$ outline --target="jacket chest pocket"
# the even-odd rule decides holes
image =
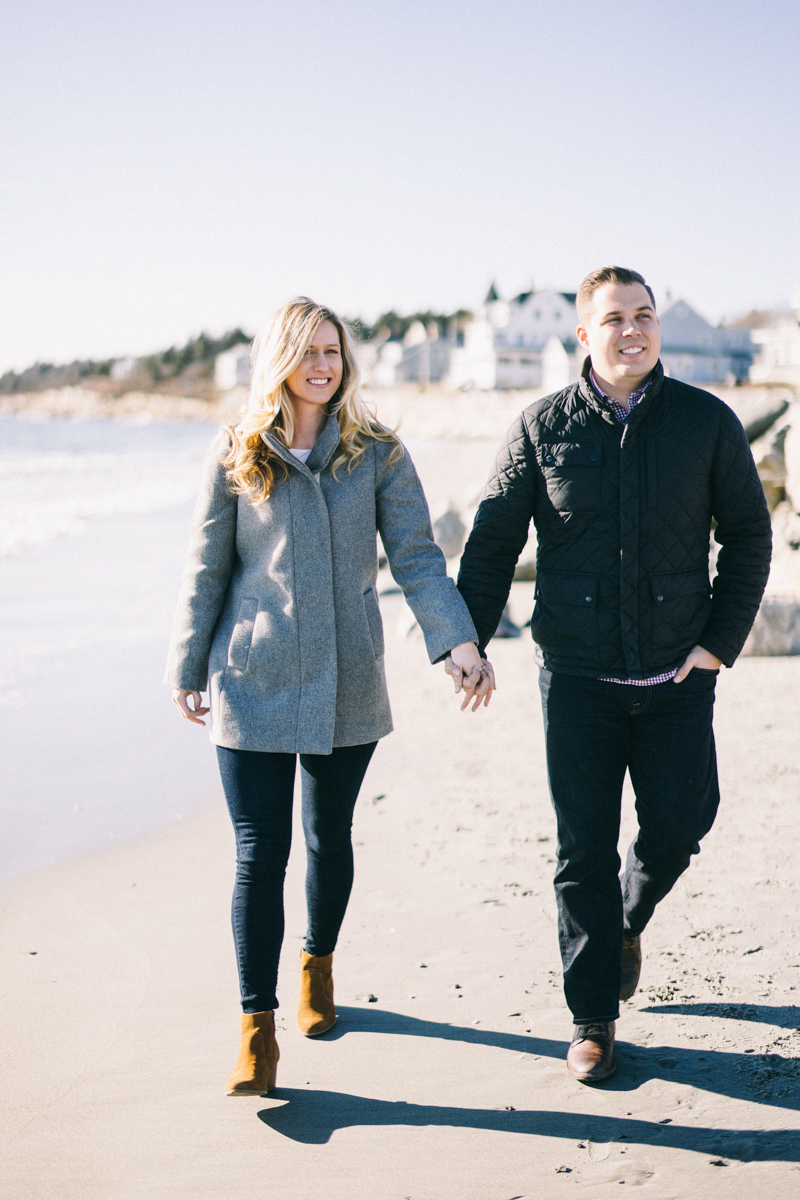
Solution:
[[[543,444],[539,447],[539,461],[550,501],[555,509],[562,512],[586,512],[599,511],[602,507],[602,473],[599,469],[602,464],[602,444],[598,441],[587,440],[579,443],[567,442]]]

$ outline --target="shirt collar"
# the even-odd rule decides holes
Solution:
[[[641,388],[629,394],[627,407],[605,393],[600,386],[592,368],[589,367],[588,377],[591,388],[601,403],[610,408],[616,417],[624,424],[632,411],[642,400],[653,377],[651,374]]]
[[[589,380],[591,385],[598,397],[606,403],[613,402],[613,398],[606,394],[600,386],[592,368],[589,369]],[[628,399],[631,406],[641,400],[651,381],[652,376],[650,376],[641,387],[630,394]]]

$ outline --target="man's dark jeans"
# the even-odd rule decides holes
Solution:
[[[540,676],[550,790],[557,818],[558,860],[555,883],[566,1000],[576,1023],[615,1020],[619,1015],[622,933],[640,934],[658,903],[672,888],[713,823],[720,802],[712,721],[716,672],[694,668],[683,682],[637,687],[541,671]],[[618,846],[622,787],[627,769],[635,792],[639,832],[628,853],[625,871],[620,881]]]

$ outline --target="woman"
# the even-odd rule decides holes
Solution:
[[[290,845],[293,784],[299,754],[307,864],[308,932],[302,954],[298,1028],[309,1037],[323,1033],[336,1022],[331,960],[353,882],[351,824],[355,801],[377,741],[392,729],[383,665],[383,633],[376,592],[378,532],[392,570],[420,624],[431,661],[444,660],[465,702],[488,703],[493,685],[490,668],[480,662],[473,624],[433,541],[426,502],[414,468],[398,439],[368,414],[358,394],[358,368],[347,329],[333,312],[301,296],[286,305],[254,342],[254,369],[248,409],[237,426],[224,430],[207,459],[173,634],[166,681],[184,718],[201,725],[207,712],[237,844],[237,871],[232,914],[242,999],[241,1050],[227,1089],[229,1095],[261,1094],[275,1086],[279,1053],[274,1030],[275,991],[283,930],[283,883]],[[209,685],[209,707],[202,707],[201,692]]]

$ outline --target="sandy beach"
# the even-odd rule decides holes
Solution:
[[[9,557],[0,600],[16,621],[9,643],[19,657],[4,696],[7,805],[16,806],[15,840],[2,889],[2,1192],[12,1200],[261,1199],[312,1200],[549,1200],[581,1188],[589,1197],[638,1186],[657,1199],[792,1197],[800,1185],[800,961],[797,896],[800,658],[745,658],[719,678],[717,728],[723,798],[719,818],[693,865],[659,909],[645,936],[642,985],[618,1023],[619,1070],[607,1085],[590,1090],[569,1078],[563,1061],[572,1028],[561,990],[552,887],[554,825],[545,776],[537,680],[529,634],[490,646],[500,686],[488,712],[460,713],[441,668],[431,668],[387,579],[382,600],[395,733],[380,743],[355,812],[356,884],[334,964],[340,1023],[323,1039],[304,1039],[294,1028],[298,958],[304,926],[302,837],[298,825],[287,884],[287,929],[280,980],[278,1089],[267,1098],[228,1099],[223,1090],[238,1044],[238,998],[228,913],[234,869],[233,840],[206,736],[174,717],[160,674],[204,437],[166,450],[184,455],[180,488],[139,506],[75,512],[81,527],[37,540]],[[466,442],[444,421],[423,440],[412,423],[406,432],[434,511],[474,503],[495,450],[494,430],[478,426]],[[134,447],[138,463],[116,462],[114,478],[150,479],[143,466],[164,450],[155,442]],[[531,613],[532,584],[514,584],[511,613],[520,626]],[[621,847],[634,829],[632,796],[626,791]]]

